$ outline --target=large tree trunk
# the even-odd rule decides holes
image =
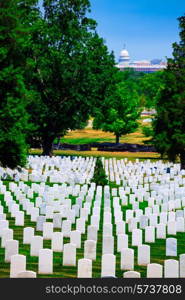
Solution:
[[[53,142],[55,138],[50,136],[44,138],[42,143],[43,151],[42,155],[51,156],[53,155],[52,146]]]
[[[120,136],[116,134],[116,144],[120,144],[119,143]]]
[[[185,151],[184,151],[180,153],[180,157],[181,169],[185,169]]]

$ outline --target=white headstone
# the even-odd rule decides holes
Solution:
[[[135,218],[131,218],[133,219],[129,219],[128,222],[128,231],[131,232],[135,229],[137,229],[137,219]]]
[[[1,240],[1,247],[3,247],[4,249],[6,241],[9,240],[13,239],[13,230],[8,228],[4,228],[2,231]]]
[[[185,230],[185,221],[183,217],[178,217],[176,221],[176,231],[179,232],[184,232]]]
[[[142,245],[142,230],[140,229],[134,229],[132,232],[132,246],[137,246]]]
[[[134,211],[132,210],[126,210],[126,223],[128,223],[129,219],[132,219],[133,217]]]
[[[26,256],[24,255],[15,254],[17,255],[12,255],[10,261],[10,278],[16,278],[19,273],[25,271],[26,271]]]
[[[89,259],[83,258],[85,259],[79,259],[78,262],[78,266],[77,277],[80,278],[92,278],[92,261],[93,260]]]
[[[75,244],[67,243],[68,244],[64,244],[63,257],[63,265],[66,266],[76,266],[76,246]]]
[[[149,219],[148,216],[143,215],[143,216],[140,217],[140,225],[139,225],[141,229],[143,229],[147,226],[148,226]]]
[[[120,221],[116,223],[116,233],[117,235],[121,234],[125,234],[125,222],[124,221]]]
[[[92,260],[96,260],[96,242],[93,240],[86,240],[84,243],[84,258],[90,259]]]
[[[167,226],[167,231],[168,235],[176,235],[176,222],[174,221],[168,221]]]
[[[179,261],[180,267],[180,278],[185,278],[185,254],[181,254],[180,257]]]
[[[75,244],[76,246],[76,248],[81,248],[81,232],[77,230],[73,230],[75,231],[71,231],[70,236],[70,242],[71,244]]]
[[[155,227],[153,226],[149,226],[145,227],[145,242],[148,243],[154,243],[155,241]]]
[[[71,230],[71,226],[72,224],[70,220],[64,220],[62,224],[62,232],[64,237],[70,237]]]
[[[40,210],[40,214],[42,215],[46,215],[46,205],[44,202],[42,205],[41,203]]]
[[[37,277],[36,274],[37,276],[36,272],[30,271],[25,271],[18,273],[16,277],[19,278],[36,278]]]
[[[23,231],[23,244],[30,244],[31,242],[31,240],[34,235],[34,228],[30,227],[25,227]]]
[[[53,228],[61,229],[62,225],[62,214],[60,213],[54,213],[53,218]]]
[[[111,254],[105,254],[102,256],[101,271],[101,277],[111,276],[115,277],[115,272],[116,262],[115,255]]]
[[[117,237],[117,252],[121,252],[123,248],[128,248],[128,235],[126,234],[119,234]]]
[[[39,236],[33,236],[31,239],[30,255],[33,256],[39,256],[39,253],[40,249],[44,248],[43,247],[43,237]]]
[[[171,211],[173,212],[169,212],[168,215],[168,222],[174,222],[175,220],[175,212]]]
[[[84,218],[80,218],[76,220],[76,230],[80,231],[83,235],[85,232],[85,219]]]
[[[134,270],[134,250],[129,248],[124,248],[126,249],[122,249],[121,254],[121,270]]]
[[[150,226],[155,226],[153,227],[157,226],[158,220],[158,215],[156,214],[151,214],[153,215],[149,216],[149,222]]]
[[[150,246],[148,245],[140,245],[142,246],[138,246],[138,265],[143,266],[148,266],[146,265],[150,264]]]
[[[112,236],[112,224],[105,223],[104,225],[103,223],[103,236]]]
[[[46,219],[52,219],[53,218],[53,214],[54,208],[53,206],[46,206]]]
[[[32,222],[36,222],[37,218],[39,215],[39,208],[35,207],[34,206],[31,210],[31,220]]]
[[[88,219],[89,211],[89,209],[85,208],[81,208],[80,213],[80,218],[84,218],[87,222]]]
[[[123,277],[126,278],[140,278],[141,276],[139,272],[133,271],[127,271],[129,272],[124,272]]]
[[[53,232],[52,237],[51,248],[53,251],[54,252],[62,252],[63,250],[63,234],[60,232]]]
[[[161,212],[160,215],[160,223],[167,224],[167,221],[168,217],[167,212]]]
[[[0,220],[6,220],[6,214],[2,213],[0,213]]]
[[[162,278],[163,276],[163,266],[159,264],[153,263],[152,264],[148,264],[147,267],[147,278]]]
[[[11,256],[14,255],[18,254],[19,250],[19,241],[15,240],[7,240],[5,244],[5,262],[10,262]]]
[[[177,260],[169,259],[170,260],[165,260],[164,263],[164,277],[167,278],[179,278],[179,262]]]
[[[46,221],[46,217],[44,216],[38,216],[37,219],[36,227],[36,231],[43,231],[43,225]]]
[[[99,226],[100,216],[98,215],[92,215],[91,218],[91,225],[97,226],[99,230]]]
[[[89,240],[93,240],[97,241],[97,237],[98,227],[93,225],[89,225],[87,228],[87,239]]]
[[[177,239],[173,238],[167,238],[166,241],[166,256],[177,256]]]
[[[102,250],[103,248],[102,254],[114,254],[114,237],[112,236],[103,236],[103,245]]]
[[[43,238],[46,240],[52,239],[53,231],[53,223],[48,222],[44,222],[46,223],[43,223]]]
[[[53,251],[50,249],[40,249],[39,253],[39,257],[38,272],[40,274],[52,274],[53,272]]]
[[[166,224],[160,223],[162,224],[158,224],[156,228],[157,228],[157,230],[156,235],[157,239],[166,239]]]
[[[8,229],[9,228],[9,224],[8,220],[0,220],[0,237],[2,237],[2,230],[6,228]]]
[[[16,213],[15,220],[15,225],[18,226],[24,226],[24,212],[20,211]]]

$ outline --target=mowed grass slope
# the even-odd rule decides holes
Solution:
[[[30,257],[30,245],[23,245],[23,227],[19,226],[15,226],[15,219],[11,217],[5,204],[3,195],[0,195],[0,202],[4,207],[4,211],[7,216],[7,220],[9,220],[10,228],[14,229],[14,239],[19,240],[19,253],[27,256],[27,270],[38,272],[38,257]],[[178,259],[179,255],[185,253],[185,233],[177,233],[177,236],[166,236],[169,237],[173,237],[177,238],[178,242],[178,256],[176,257],[166,257],[165,252],[165,240],[160,239],[156,239],[156,243],[147,244],[151,246],[151,263],[157,263],[164,264],[164,260],[171,258]],[[53,259],[54,264],[53,269],[54,273],[51,275],[43,275],[37,274],[37,277],[44,278],[49,277],[49,278],[53,277],[68,278],[77,277],[77,267],[71,267],[63,266],[62,259],[64,253],[58,253],[54,252]],[[98,234],[97,251],[97,257],[96,261],[93,261],[93,278],[100,278],[101,276],[102,241],[103,235],[102,236],[103,226],[103,217],[104,205],[102,200],[101,211],[100,226]],[[113,198],[111,198],[112,220],[113,227],[114,245],[114,249],[116,257],[116,276],[122,278],[125,271],[121,270],[120,265],[120,259],[121,255],[117,251],[116,225],[114,224],[113,209]],[[0,278],[8,278],[10,273],[10,264],[4,262],[4,255],[5,253],[4,248],[0,248]],[[131,244],[131,234],[128,230],[128,226],[126,224],[126,232],[129,238],[129,248],[134,249],[135,255],[135,271],[140,271],[142,277],[146,277],[146,267],[142,267],[137,265],[137,247],[133,247]],[[87,234],[82,234],[82,245],[81,249],[77,249],[77,260],[84,257],[84,242],[87,238]],[[25,215],[25,227],[31,226],[35,228],[37,223],[29,221],[31,216]],[[126,206],[122,206],[123,216],[124,220],[126,215],[126,210],[133,208],[130,204]],[[51,248],[51,240],[44,240],[44,248]],[[148,205],[147,202],[141,202],[138,207],[143,210]],[[70,238],[64,238],[64,243],[70,242]],[[35,231],[35,235],[42,235],[42,232],[38,231]],[[73,205],[75,202],[75,198],[71,196],[72,201]],[[88,220],[86,225],[90,225],[90,216]],[[75,225],[73,225],[71,230],[76,230]],[[39,195],[35,194],[33,200],[31,201],[35,201],[35,198]],[[54,231],[60,231],[60,229],[54,229]],[[144,242],[144,230],[143,232],[143,244]],[[92,203],[91,212],[92,212],[93,205]],[[22,209],[22,206],[19,207]]]
[[[101,130],[95,130],[90,127],[86,127],[86,128],[79,130],[71,131],[66,134],[67,135],[60,139],[62,143],[77,144],[87,144],[97,142],[108,142],[115,143],[115,136],[114,134],[109,132],[105,132]],[[143,135],[142,130],[143,126],[146,126],[146,123],[143,123],[143,120],[147,118],[148,120],[148,117],[142,117],[138,122],[139,125],[137,129],[134,133],[131,133],[121,137],[120,139],[120,143],[127,143],[144,144],[144,141],[150,140],[147,138]]]

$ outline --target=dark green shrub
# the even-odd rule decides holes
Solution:
[[[103,165],[101,160],[102,159],[98,157],[96,161],[95,169],[94,171],[94,175],[91,181],[92,182],[96,183],[96,185],[100,185],[103,186],[108,184],[108,180],[104,170]]]

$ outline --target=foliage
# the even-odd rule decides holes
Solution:
[[[147,138],[151,138],[149,139],[144,141],[144,144],[150,144],[154,141],[153,140],[152,138],[154,133],[153,132],[153,127],[149,125],[146,126],[146,125],[142,127],[142,132]]]
[[[164,82],[165,84],[158,98],[157,105],[157,115],[154,121],[153,125],[154,131],[154,135],[153,140],[157,149],[162,155],[167,154],[168,158],[173,162],[180,154],[181,164],[181,168],[185,168],[185,100],[185,16],[179,17],[180,36],[181,40],[179,44],[175,43],[173,45],[173,54],[174,58],[168,60],[168,66],[164,74]]]
[[[0,2],[0,8],[1,12],[0,17],[0,62],[1,66],[0,75],[0,93],[1,97],[0,108],[0,162],[3,167],[15,168],[18,166],[24,166],[26,162],[27,147],[26,142],[26,137],[27,133],[30,128],[28,125],[28,116],[26,109],[27,100],[29,93],[25,86],[24,77],[24,70],[26,63],[26,57],[24,51],[26,51],[28,39],[28,32],[26,27],[21,23],[21,19],[23,11],[20,6],[22,1],[7,0]]]
[[[96,163],[94,173],[93,179],[92,177],[91,182],[97,183],[95,184],[98,185],[104,186],[108,184],[107,175],[106,177],[105,171],[103,167],[102,161],[101,158],[97,157],[96,159]]]
[[[33,76],[28,79],[28,83],[33,89],[37,97],[37,101],[30,102],[29,111],[32,121],[37,128],[34,134],[42,143],[44,149],[43,153],[48,155],[51,151],[52,143],[56,137],[65,135],[68,130],[72,130],[83,127],[96,106],[101,102],[109,91],[112,80],[112,75],[115,71],[113,54],[110,55],[103,41],[96,32],[96,21],[85,17],[90,8],[89,0],[78,0],[74,1],[70,0],[48,0],[43,2],[44,17],[34,20],[34,28],[32,36],[32,60],[31,71]]]
[[[139,97],[136,85],[133,80],[129,78],[124,80],[125,81],[120,80],[120,75],[118,72],[118,78],[117,82],[114,87],[114,90],[110,96],[105,99],[101,105],[100,109],[97,109],[93,125],[94,129],[101,129],[104,131],[113,132],[116,137],[116,143],[119,143],[119,138],[123,135],[133,132],[138,126],[137,120],[140,116],[139,101]]]
[[[162,71],[158,71],[156,72],[148,74],[145,74],[142,78],[140,82],[140,88],[142,96],[141,95],[142,101],[142,105],[148,109],[155,108],[156,104],[157,98],[164,85],[164,72]]]

